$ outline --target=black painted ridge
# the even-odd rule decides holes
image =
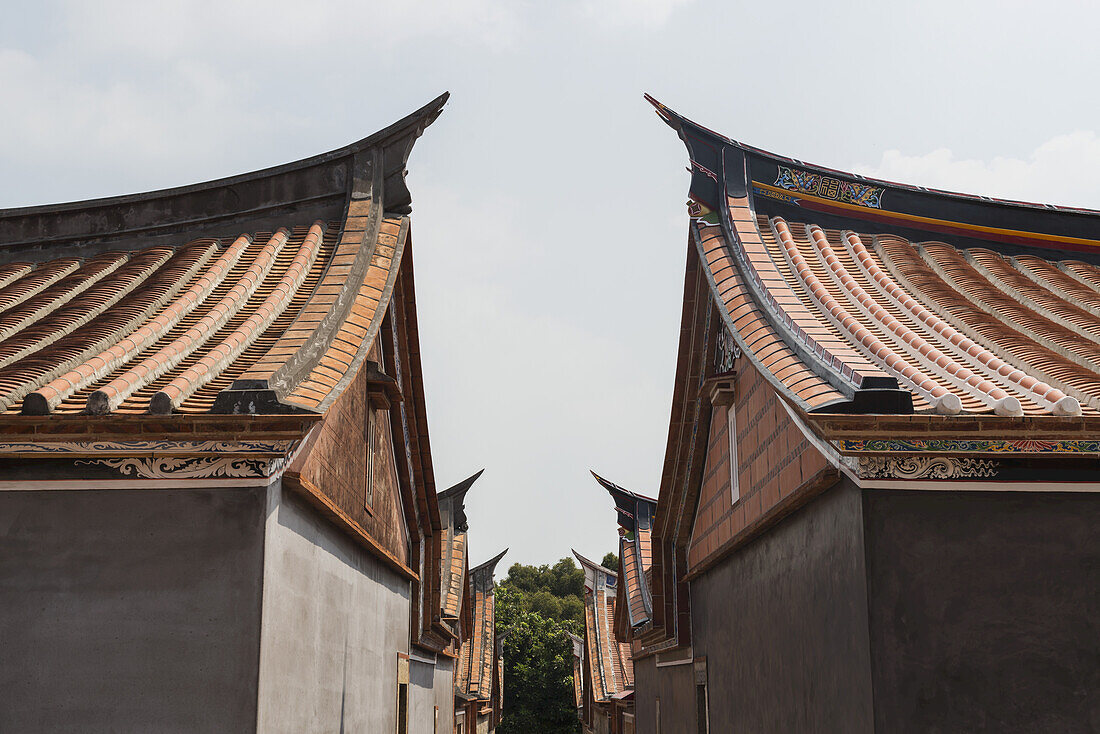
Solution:
[[[388,165],[383,173],[394,201],[382,203],[384,209],[406,214],[411,200],[403,183],[404,166],[412,142],[439,114],[450,95],[446,93],[392,125],[348,146],[298,161],[217,180],[156,191],[66,203],[0,210],[0,263],[19,259],[44,260],[56,257],[62,245],[66,256],[87,256],[112,248],[141,248],[162,244],[180,244],[182,238],[237,236],[240,232],[266,229],[275,218],[282,223],[338,218],[347,199],[353,159],[364,150],[379,149]]]

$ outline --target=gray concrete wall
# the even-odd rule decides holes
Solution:
[[[246,732],[254,730],[263,548],[264,489],[173,490],[144,490],[0,491],[0,732],[164,732]]]
[[[422,732],[426,734],[433,734],[437,731],[441,734],[452,732],[454,722],[454,694],[453,661],[440,655],[435,665],[410,659],[410,706],[409,731],[415,734]],[[436,707],[438,707],[438,731],[436,727]]]
[[[711,731],[865,733],[874,730],[867,617],[861,493],[845,481],[804,507],[768,533],[740,549],[691,584],[693,643],[696,658],[706,656]]]
[[[299,500],[275,485],[269,491],[264,577],[259,682],[258,731],[297,734],[312,732],[396,732],[397,652],[408,652],[410,613],[410,583],[396,575]]]
[[[868,491],[865,506],[876,724],[879,732],[960,732],[967,731],[1084,733],[1100,731],[1100,633],[1096,617],[1100,606],[1100,496],[1094,494]]]
[[[674,732],[697,732],[692,664],[656,668],[656,656],[650,656],[635,661],[635,725],[637,734],[656,734],[656,699],[661,700],[661,734]]]

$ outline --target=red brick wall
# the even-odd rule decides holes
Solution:
[[[746,359],[740,358],[737,363],[738,373],[735,390],[739,487],[740,497],[737,503],[731,504],[731,492],[727,408],[714,405],[702,484],[688,559],[689,569],[694,570],[726,548],[804,484],[828,466],[826,460],[807,440],[790,418],[774,391]]]
[[[345,513],[358,523],[377,541],[405,564],[409,565],[408,552],[404,537],[400,492],[394,466],[391,424],[387,411],[377,411],[374,423],[376,429],[373,494],[373,502],[368,510],[365,502],[366,492],[367,412],[368,408],[365,371],[361,371],[329,409],[316,437],[289,468],[317,487]],[[377,359],[377,346],[369,354],[370,359]]]

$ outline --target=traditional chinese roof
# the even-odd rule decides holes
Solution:
[[[441,562],[442,612],[445,619],[455,620],[459,617],[464,593],[468,561],[467,554],[467,535],[468,525],[464,505],[464,499],[466,494],[484,470],[480,470],[472,476],[437,494],[442,530],[441,540],[442,556]]]
[[[572,643],[573,653],[572,657],[573,663],[573,689],[576,708],[581,709],[583,705],[584,698],[583,693],[583,678],[584,642],[583,638],[577,636],[567,632],[569,638]]]
[[[620,531],[620,558],[622,578],[618,593],[625,602],[624,610],[628,627],[635,628],[644,625],[652,616],[652,597],[647,575],[651,566],[652,521],[657,507],[656,500],[626,490],[595,473],[591,472],[596,481],[609,492],[615,503]]]
[[[1099,212],[954,194],[869,179],[770,154],[709,131],[652,100],[662,118],[678,132],[690,151],[692,177],[689,206],[693,239],[708,272],[711,287],[739,347],[788,402],[804,413],[921,413],[936,416],[974,415],[1002,418],[1083,418],[1087,423],[1064,422],[1065,431],[1078,433],[1100,413],[1100,219]],[[1005,430],[1027,430],[1028,422],[1001,423]]]
[[[472,614],[473,620],[473,631],[469,638],[463,641],[455,681],[456,692],[465,698],[489,701],[491,697],[494,675],[499,674],[493,661],[496,649],[494,575],[496,565],[507,552],[507,548],[498,555],[470,570],[473,600]]]
[[[617,641],[614,631],[617,574],[573,551],[585,572],[585,660],[592,685],[592,699],[598,703],[607,703],[618,693],[634,686],[633,664],[629,645]]]
[[[440,113],[446,94],[396,124],[347,147],[301,161],[240,176],[167,190],[59,205],[0,210],[0,409],[6,414],[324,413],[355,374],[377,333],[408,237],[410,197],[404,182],[405,165],[415,139]]]

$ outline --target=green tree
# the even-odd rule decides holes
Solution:
[[[550,570],[549,588],[552,593],[563,598],[572,595],[583,599],[584,591],[584,572],[574,563],[573,559],[568,557],[560,560]]]
[[[507,629],[507,635],[504,641],[505,686],[504,715],[497,731],[501,734],[575,734],[580,731],[572,691],[572,644],[566,634],[567,624],[546,618],[533,611],[527,611],[519,598],[522,592],[504,587],[497,590],[498,629]]]
[[[569,629],[578,635],[582,633],[584,616],[583,612],[584,574],[570,558],[564,558],[553,565],[530,566],[517,563],[512,565],[507,576],[497,587],[517,592],[516,603],[523,611],[534,611],[544,618],[568,624]]]
[[[609,552],[602,558],[601,565],[617,574],[619,570],[619,557],[613,552]]]
[[[503,719],[497,731],[501,734],[575,734],[580,731],[574,700],[572,677],[572,645],[566,633],[584,635],[584,572],[567,556],[553,565],[532,566],[516,563],[510,567],[507,577],[496,586],[496,620],[498,632],[508,632],[504,643],[505,697]],[[614,553],[604,556],[604,566],[613,560],[612,570],[617,570],[618,560]]]
[[[557,621],[562,621],[562,601],[546,590],[540,590],[529,595],[526,600],[526,604],[527,610],[531,611],[547,619],[551,619]]]

